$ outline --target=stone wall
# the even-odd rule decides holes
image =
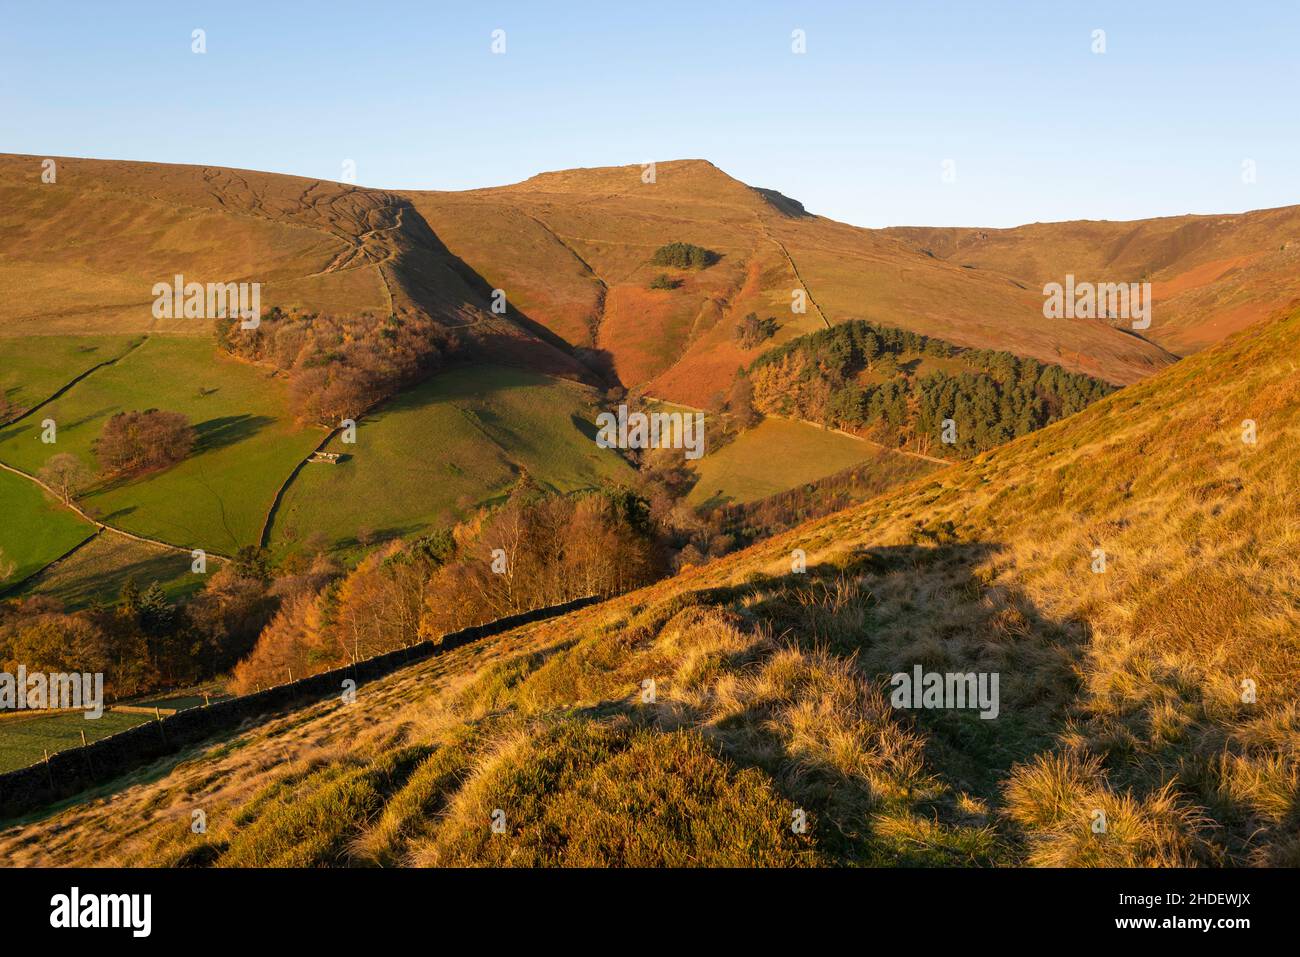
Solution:
[[[344,680],[351,679],[359,686],[404,667],[484,638],[581,608],[600,600],[594,596],[511,616],[446,635],[436,643],[424,642],[251,694],[187,710],[122,731],[84,746],[58,751],[47,761],[0,775],[0,821],[23,815],[110,781],[130,771],[269,714],[289,710],[342,694]]]

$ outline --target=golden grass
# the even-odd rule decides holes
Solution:
[[[859,864],[1128,866],[1297,864],[1300,860],[1300,481],[1300,388],[1300,311],[1106,399],[1078,416],[869,502],[600,606],[484,642],[367,686],[357,707],[320,706],[246,732],[235,750],[202,755],[113,796],[0,835],[0,851],[18,862],[259,863],[289,859],[291,838],[303,838],[294,864]],[[933,670],[999,673],[1000,716],[984,721],[971,711],[898,711],[888,703],[888,676],[918,664]],[[201,801],[214,825],[203,839],[175,829]],[[808,552],[808,573],[790,573],[791,549]],[[1245,418],[1258,423],[1257,445],[1238,438]],[[1105,573],[1091,571],[1096,548],[1107,552]],[[400,754],[419,754],[419,762],[393,771]],[[491,830],[495,810],[504,812],[505,832]],[[326,806],[338,820],[311,823]]]

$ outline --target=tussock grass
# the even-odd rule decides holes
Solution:
[[[236,867],[259,866],[299,867],[306,866],[325,866],[344,862],[349,840],[377,817],[385,805],[385,796],[398,789],[430,749],[418,746],[396,749],[373,763],[349,769],[346,763],[329,765],[286,787],[277,783],[252,822],[232,839],[228,850],[219,857],[217,865]]]
[[[565,720],[516,737],[485,762],[457,796],[434,837],[416,848],[415,862],[422,865],[589,866],[715,866],[794,865],[814,862],[811,844],[790,831],[792,808],[777,796],[764,774],[731,766],[700,734],[688,731],[661,733],[636,727],[633,721],[621,716],[609,721]],[[496,834],[489,825],[495,812],[500,814],[505,831]]]
[[[1239,336],[1061,422],[926,480],[598,607],[483,642],[377,682],[353,710],[321,707],[244,732],[241,747],[36,824],[0,835],[0,850],[26,862],[93,858],[134,862],[472,865],[846,864],[1138,866],[1298,864],[1300,856],[1300,490],[1295,463],[1300,460],[1300,311]],[[890,676],[919,664],[928,670],[998,673],[1001,709],[992,721],[970,711],[894,709],[888,697]],[[197,801],[209,808],[209,835],[164,839]],[[1258,423],[1258,444],[1240,442],[1241,421]],[[807,552],[807,573],[791,573],[792,549]],[[1105,571],[1092,571],[1097,548],[1106,553]],[[495,810],[504,812],[505,832],[491,830]]]
[[[1174,781],[1142,797],[1113,790],[1097,756],[1082,757],[1066,752],[1041,756],[1015,772],[1007,786],[1007,809],[1009,816],[1028,830],[1029,862],[1038,866],[1183,867],[1214,861],[1214,850],[1202,833],[1211,825],[1203,812],[1180,801],[1174,793]]]

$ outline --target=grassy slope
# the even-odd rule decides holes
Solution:
[[[704,407],[760,349],[741,349],[733,333],[737,321],[751,311],[783,323],[776,342],[825,327],[818,303],[831,322],[860,317],[977,347],[1012,347],[1019,353],[1120,382],[1131,382],[1163,367],[1170,359],[1159,349],[1100,323],[1043,319],[1041,293],[992,270],[972,270],[923,254],[914,243],[879,230],[866,230],[781,208],[704,160],[658,163],[655,184],[643,183],[639,166],[549,172],[511,186],[460,193],[405,193],[453,252],[494,285],[510,290],[511,299],[532,318],[575,345],[600,349],[623,385],[671,400]],[[649,264],[657,246],[679,240],[703,245],[723,255],[716,265],[694,273],[665,270]],[[673,272],[684,283],[673,291],[649,290],[650,280],[663,271]],[[791,291],[805,285],[815,301],[803,314],[792,313]]]
[[[0,393],[13,405],[24,411],[49,397],[77,376],[99,364],[116,358],[138,342],[138,338],[122,336],[68,336],[31,338],[0,338]]]
[[[263,518],[281,481],[321,438],[319,430],[295,427],[286,411],[285,385],[257,368],[218,356],[208,339],[154,337],[115,365],[98,370],[39,412],[39,419],[52,418],[59,426],[56,445],[39,442],[39,422],[26,419],[0,430],[0,460],[33,474],[56,452],[70,452],[93,466],[92,444],[108,417],[121,410],[156,408],[186,413],[200,434],[197,453],[175,467],[129,481],[99,482],[82,497],[82,507],[97,509],[104,521],[143,535],[186,546],[201,546],[224,554],[258,539]]]
[[[884,230],[952,263],[999,271],[1039,290],[1045,282],[1064,282],[1068,272],[1082,282],[1152,280],[1155,303],[1152,326],[1142,335],[1182,355],[1204,347],[1281,309],[1296,296],[1300,261],[1300,207],[1292,206],[1227,216],[1191,215],[1128,222],[1086,221],[1026,225],[1010,229],[986,229],[910,227]]]
[[[487,365],[448,371],[401,395],[359,425],[356,444],[344,444],[336,437],[327,448],[348,456],[337,464],[308,464],[291,483],[275,519],[273,543],[282,547],[318,528],[339,548],[354,547],[358,530],[368,529],[381,537],[410,534],[428,526],[448,523],[472,507],[503,493],[517,480],[519,467],[525,468],[540,485],[564,492],[597,486],[604,480],[630,475],[630,469],[616,453],[596,447],[590,393],[574,385],[520,370]]]
[[[1300,312],[1250,331],[1042,431],[867,503],[615,601],[439,658],[363,689],[364,708],[323,704],[211,748],[162,779],[0,837],[0,850],[17,862],[224,860],[233,863],[510,863],[812,861],[880,863],[1298,863],[1294,816],[1300,779],[1300,625],[1296,464],[1300,443],[1300,396],[1294,387],[1300,344]],[[984,722],[969,711],[895,712],[883,697],[883,677],[918,663],[935,670],[997,671],[1001,676],[1001,717]],[[188,834],[188,809],[198,799],[210,810],[207,837]],[[810,813],[810,833],[794,837],[786,826],[796,806]],[[789,575],[789,551],[808,550],[809,574]],[[118,821],[142,822],[144,807],[167,809],[127,837]],[[491,836],[488,815],[505,809],[508,834]],[[1258,444],[1240,442],[1242,419],[1258,423]],[[1110,555],[1105,575],[1089,570],[1095,547]],[[1256,681],[1258,701],[1244,703],[1239,686],[1244,677]],[[645,678],[656,679],[657,703],[640,701]],[[1096,809],[1108,817],[1106,834],[1091,831]]]
[[[1160,305],[1150,338],[1177,348],[1198,348],[1252,322],[1297,293],[1296,207],[1233,216],[1185,217],[1124,223],[1037,224],[1016,230],[865,230],[802,213],[789,203],[771,201],[702,160],[659,163],[655,184],[642,183],[640,166],[551,172],[512,186],[455,193],[395,193],[289,176],[207,167],[59,158],[57,184],[40,182],[42,157],[0,154],[0,336],[157,331],[205,335],[191,320],[155,320],[149,311],[152,283],[180,273],[195,281],[246,280],[262,282],[262,304],[341,312],[422,311],[465,330],[491,358],[509,354],[533,367],[579,376],[570,358],[531,337],[514,320],[483,313],[485,289],[504,288],[514,308],[574,345],[599,348],[627,385],[702,406],[756,353],[740,349],[731,333],[736,319],[752,310],[783,319],[791,336],[823,323],[815,307],[799,317],[790,312],[790,291],[804,282],[831,321],[862,316],[975,346],[1000,347],[1011,341],[1021,353],[1129,383],[1166,363],[1162,351],[1102,324],[1042,319],[1041,282],[1072,272],[1122,281],[1151,273]],[[657,246],[673,240],[695,241],[724,253],[718,266],[688,275],[678,291],[649,292],[650,256]],[[485,281],[472,290],[438,237]]]
[[[81,608],[99,602],[109,603],[116,600],[127,580],[132,579],[142,589],[157,581],[172,601],[193,594],[203,585],[203,577],[192,572],[192,561],[189,554],[133,540],[106,530],[65,560],[45,571],[24,589],[25,593],[47,595],[57,598],[69,609]],[[219,566],[217,559],[210,557],[208,571],[213,573]]]
[[[59,158],[57,183],[40,182],[41,157],[0,154],[0,335],[36,335],[165,331],[206,337],[207,327],[192,320],[155,320],[151,314],[152,284],[178,274],[199,281],[262,281],[262,304],[343,309],[381,309],[388,305],[383,283],[367,257],[357,257],[338,269],[370,222],[367,211],[383,206],[383,194],[295,177],[201,167]]]
[[[153,283],[180,275],[197,282],[260,282],[263,309],[275,305],[295,311],[423,317],[462,330],[454,335],[473,354],[579,379],[589,375],[568,354],[538,339],[511,318],[486,312],[489,290],[462,269],[407,200],[386,191],[285,175],[201,166],[57,158],[57,183],[41,183],[42,157],[0,154],[0,337],[148,331],[207,337],[208,325],[189,319],[154,319],[151,311]]]
[[[0,470],[0,560],[0,588],[24,579],[69,550],[94,532],[93,526],[55,501],[35,484],[8,471]],[[2,574],[13,566],[7,577]]]
[[[761,499],[815,480],[869,460],[876,460],[883,472],[895,467],[899,456],[857,439],[803,422],[769,418],[713,453],[707,454],[694,465],[700,477],[686,500],[693,505],[741,504]],[[909,476],[916,474],[914,469],[902,469]]]

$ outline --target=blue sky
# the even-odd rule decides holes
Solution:
[[[1127,219],[1192,212],[1227,212],[1300,203],[1300,7],[1295,0],[1073,2],[1069,0],[863,0],[857,3],[695,2],[448,3],[320,2],[4,2],[0,19],[0,151],[209,164],[341,179],[344,159],[355,160],[359,184],[397,188],[462,189],[517,181],[542,170],[703,157],[750,184],[778,189],[820,214],[861,225],[1006,225],[1073,218]],[[191,53],[191,31],[206,30],[207,53]],[[794,29],[806,31],[807,53],[790,52]],[[505,30],[506,54],[489,50],[494,29]],[[1106,53],[1091,52],[1095,29],[1105,30]],[[1245,160],[1254,162],[1255,182],[1242,182]],[[943,182],[944,160],[952,160],[956,181]]]

